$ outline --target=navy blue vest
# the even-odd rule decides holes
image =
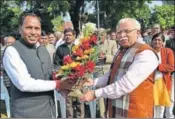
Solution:
[[[55,117],[55,110],[54,97],[54,93],[53,91],[39,92],[22,92],[11,83],[11,107],[12,117],[27,118],[51,118],[53,114]],[[51,80],[51,76],[52,70],[51,60],[48,52],[44,46],[39,46],[37,49],[35,46],[31,46],[25,43],[24,40],[19,40],[21,41],[15,41],[17,42],[12,45],[17,50],[20,56],[20,57],[25,64],[29,73],[31,76],[33,78],[37,80],[37,79],[46,80]]]

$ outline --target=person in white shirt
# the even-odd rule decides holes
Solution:
[[[4,40],[6,46],[8,46],[14,43],[16,40],[13,36],[7,36],[9,37],[5,37]]]
[[[57,50],[58,46],[63,45],[61,44],[65,43],[64,39],[62,38],[64,38],[64,34],[61,32],[58,31],[54,33],[56,37],[56,40],[55,47]]]
[[[33,13],[27,13],[26,15],[22,16],[20,22],[19,31],[21,35],[21,39],[18,40],[13,44],[6,49],[3,58],[3,64],[6,71],[11,81],[11,118],[48,118],[55,117],[54,91],[55,89],[61,92],[62,94],[67,95],[74,84],[73,84],[68,80],[53,80],[52,73],[52,69],[51,60],[48,52],[44,46],[39,45],[38,41],[41,36],[41,23],[39,17]]]
[[[53,60],[54,56],[56,50],[54,44],[55,46],[56,39],[56,35],[55,37],[54,33],[50,32],[48,33],[47,34],[48,38],[48,42],[45,46],[48,51],[49,52],[52,64],[53,64]]]
[[[8,47],[8,46],[13,44],[14,42],[15,44],[16,39],[12,36],[8,36],[4,38],[5,47],[1,50],[1,56],[3,56],[3,53],[6,47]],[[4,84],[7,89],[7,90],[9,94],[10,97],[10,80],[5,70],[3,70],[3,74]],[[1,68],[3,69],[3,64]]]
[[[91,101],[102,97],[107,98],[106,117],[111,118],[117,117],[138,118],[152,118],[153,116],[153,86],[154,71],[157,67],[159,62],[158,61],[158,57],[151,47],[144,43],[137,40],[140,36],[140,31],[141,27],[139,22],[132,18],[125,18],[120,20],[116,28],[117,39],[120,46],[119,50],[118,50],[111,66],[111,70],[103,76],[98,78],[94,80],[90,79],[83,85],[90,86],[94,85],[96,88],[101,87],[101,88],[95,90],[91,90],[85,93],[80,99],[83,101]]]

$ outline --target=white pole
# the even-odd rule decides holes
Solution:
[[[100,24],[99,13],[99,0],[97,0],[97,28],[100,28]]]

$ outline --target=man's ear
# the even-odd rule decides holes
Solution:
[[[75,40],[76,39],[76,35],[73,35],[73,39]]]
[[[137,30],[137,34],[140,35],[141,35],[141,34],[140,30]]]

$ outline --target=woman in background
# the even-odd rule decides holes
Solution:
[[[159,57],[159,63],[160,63],[157,69],[155,76],[154,94],[154,103],[155,105],[154,110],[155,108],[154,114],[154,118],[163,118],[164,112],[166,110],[165,116],[167,117],[165,118],[173,118],[175,117],[170,117],[170,115],[168,112],[166,107],[169,107],[171,104],[171,100],[170,102],[172,83],[171,74],[174,70],[174,55],[172,50],[164,47],[165,36],[161,33],[157,33],[152,37],[152,41],[151,44],[153,48],[154,48],[157,53]]]

